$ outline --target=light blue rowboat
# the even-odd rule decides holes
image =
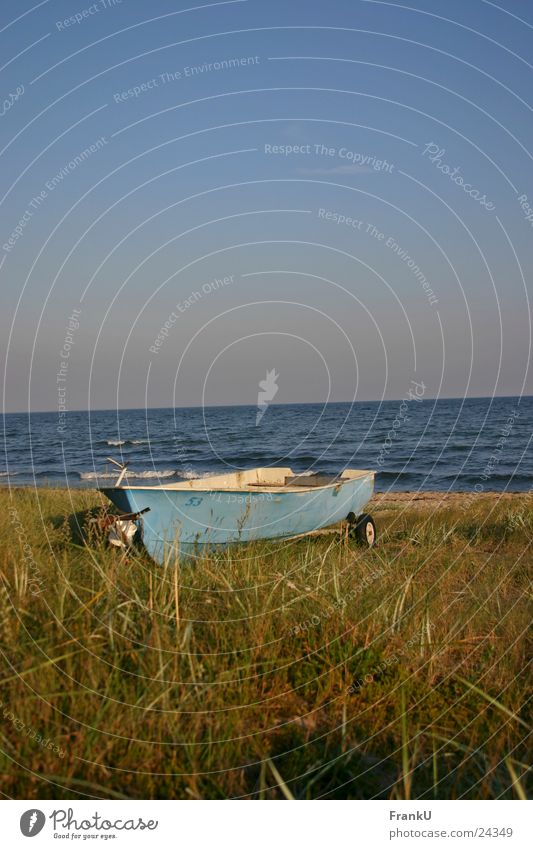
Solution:
[[[121,512],[137,523],[145,547],[154,560],[161,563],[180,555],[200,554],[205,546],[223,546],[263,539],[285,539],[302,535],[346,520],[351,523],[359,540],[371,546],[375,540],[375,526],[370,516],[360,513],[374,492],[374,471],[346,470],[336,477],[317,473],[296,476],[290,468],[257,468],[250,470],[154,486],[131,486],[121,482],[127,473],[121,475],[117,486],[100,489]]]

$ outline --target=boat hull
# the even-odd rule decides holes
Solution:
[[[329,526],[347,518],[349,513],[359,514],[372,496],[374,487],[374,473],[370,472],[353,480],[340,481],[337,485],[299,491],[295,488],[285,492],[275,491],[184,490],[162,487],[113,487],[100,490],[124,513],[135,513],[147,510],[142,518],[141,532],[145,547],[155,561],[162,563],[179,555],[200,554],[205,547],[218,547],[264,539],[281,539],[296,536]]]

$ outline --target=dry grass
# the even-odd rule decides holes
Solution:
[[[3,793],[14,798],[221,798],[251,796],[262,798],[524,798],[528,793],[528,738],[530,726],[527,631],[531,618],[530,567],[533,512],[527,499],[486,500],[436,511],[401,507],[376,512],[381,541],[374,551],[359,550],[335,535],[282,544],[269,543],[217,553],[194,564],[155,566],[143,552],[127,558],[96,539],[84,540],[78,530],[100,498],[94,491],[21,490],[1,493],[0,584],[0,771]]]

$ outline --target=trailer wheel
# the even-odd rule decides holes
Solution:
[[[356,518],[350,534],[356,540],[358,544],[371,548],[376,544],[377,534],[375,522],[370,514],[362,514]]]

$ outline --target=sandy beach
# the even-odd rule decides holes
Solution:
[[[478,493],[473,491],[467,492],[412,491],[412,492],[376,492],[368,506],[369,510],[390,510],[402,508],[417,509],[428,509],[474,507],[476,503],[483,501],[485,505],[496,504],[518,504],[531,500],[533,492],[498,492],[490,491]]]

